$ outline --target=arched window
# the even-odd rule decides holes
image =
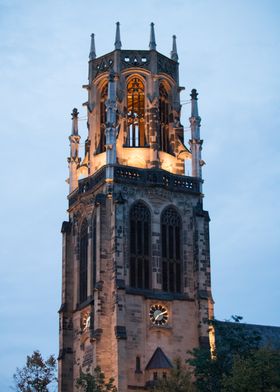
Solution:
[[[163,291],[172,292],[181,292],[181,219],[179,215],[176,210],[172,207],[167,207],[162,214],[161,221],[161,232],[162,254],[162,287]]]
[[[160,134],[159,132],[160,148],[161,150],[167,152],[169,151],[169,139],[168,135],[169,131],[169,110],[168,95],[165,88],[163,84],[161,82],[159,90],[159,114],[160,130],[159,128]]]
[[[101,153],[105,151],[106,137],[105,130],[106,132],[106,102],[108,98],[108,84],[106,84],[103,88],[101,92],[100,99],[100,138],[98,148],[98,153]]]
[[[133,147],[140,147],[146,145],[145,134],[145,104],[144,85],[140,79],[135,77],[129,81],[127,88],[127,124],[128,128],[127,133],[127,145]]]
[[[131,207],[130,214],[130,283],[131,287],[148,289],[150,285],[150,267],[149,263],[150,255],[150,220],[151,222],[150,212],[143,202],[138,202]]]
[[[80,277],[79,281],[80,297],[80,303],[84,302],[87,298],[87,283],[88,255],[88,227],[87,222],[85,219],[84,221],[81,228],[80,237]]]
[[[93,288],[97,287],[96,286],[96,272],[97,254],[97,244],[96,237],[97,233],[96,226],[96,214],[94,214],[92,224],[92,257],[93,269],[92,267],[93,274],[93,278],[92,276],[93,282]]]

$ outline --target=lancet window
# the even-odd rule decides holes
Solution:
[[[80,266],[79,287],[79,294],[80,303],[84,302],[87,298],[87,285],[88,271],[87,273],[88,267],[88,226],[86,220],[83,221],[80,233]]]
[[[151,218],[150,211],[143,202],[138,202],[133,205],[130,211],[130,286],[135,288],[148,289],[150,285],[150,267],[149,263],[150,255],[150,234]]]
[[[93,286],[95,289],[96,283],[96,273],[97,255],[97,241],[96,237],[97,233],[96,218],[96,214],[94,214],[92,222],[92,260],[93,266],[92,270],[93,276],[92,278],[93,282]]]
[[[181,223],[181,219],[177,211],[173,207],[169,207],[162,212],[161,223],[161,232],[162,254],[162,287],[163,291],[172,292],[181,292]]]
[[[168,152],[169,148],[169,139],[168,135],[169,131],[169,108],[168,95],[166,90],[163,84],[161,82],[159,90],[159,120],[160,126],[159,133],[160,145],[160,149],[163,151]]]
[[[98,152],[101,153],[105,151],[106,137],[105,130],[106,132],[106,102],[108,98],[108,84],[106,84],[103,88],[101,92],[100,99],[100,138],[98,148]]]
[[[144,84],[139,78],[135,77],[129,81],[127,88],[127,145],[131,147],[142,147],[146,145],[145,134],[145,105]]]

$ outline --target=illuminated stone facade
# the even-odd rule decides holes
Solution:
[[[151,25],[150,50],[122,50],[118,23],[114,52],[96,58],[94,36],[92,37],[89,67],[89,82],[85,87],[88,91],[88,138],[85,143],[85,157],[79,158],[78,110],[72,112],[72,132],[70,137],[69,178],[69,220],[62,225],[63,243],[62,305],[59,312],[60,320],[59,390],[65,392],[76,391],[75,382],[81,371],[91,373],[98,364],[108,377],[113,377],[120,392],[144,390],[156,377],[166,377],[176,357],[186,358],[186,352],[201,344],[209,344],[207,320],[213,316],[213,302],[211,294],[209,245],[209,215],[203,209],[201,167],[204,163],[201,159],[200,120],[197,107],[197,92],[192,90],[190,123],[191,129],[190,150],[184,146],[183,129],[180,120],[180,93],[177,50],[175,36],[170,59],[157,52],[153,25]],[[191,159],[192,177],[184,176],[184,159]]]

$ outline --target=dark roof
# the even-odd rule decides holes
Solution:
[[[220,321],[216,321],[217,325],[221,324],[227,328],[232,329],[243,328],[246,333],[247,331],[249,335],[253,334],[260,337],[260,345],[264,347],[265,345],[274,349],[280,349],[280,327],[274,326],[268,326],[252,324],[242,323],[238,322]],[[219,335],[219,328],[215,328],[215,333]]]
[[[164,353],[160,347],[158,347],[155,351],[151,358],[146,367],[146,370],[157,369],[164,369],[173,368],[173,366],[171,362],[168,358]]]

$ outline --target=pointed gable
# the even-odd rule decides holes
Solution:
[[[164,353],[160,347],[158,347],[155,351],[151,358],[146,367],[146,370],[157,369],[164,369],[173,368],[173,366],[171,362],[168,358]]]

